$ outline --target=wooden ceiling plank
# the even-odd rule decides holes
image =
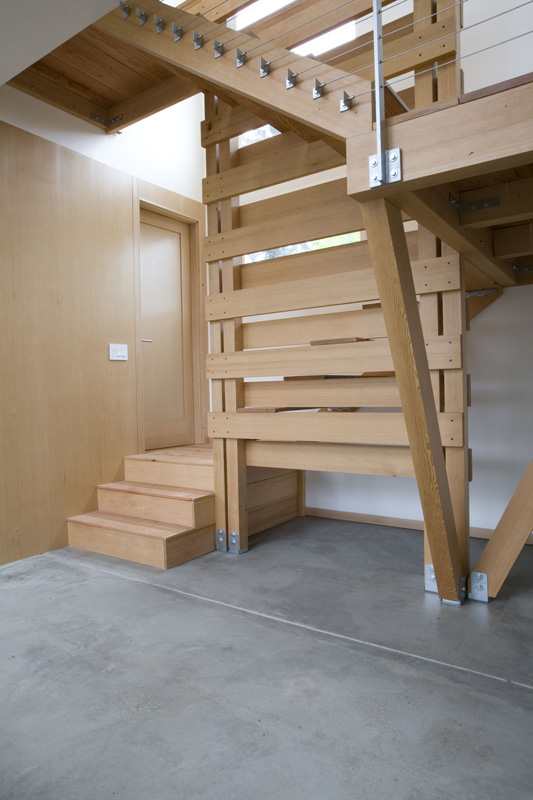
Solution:
[[[134,97],[124,101],[112,107],[109,113],[109,119],[121,118],[115,123],[106,128],[109,134],[123,129],[136,122],[173,105],[196,94],[197,88],[177,77],[171,77]]]
[[[533,103],[533,82],[519,86],[466,103],[459,103],[423,116],[404,120],[399,115],[397,123],[388,127],[388,148],[402,148],[402,182],[370,189],[368,181],[368,158],[375,150],[375,134],[369,133],[355,136],[347,141],[348,165],[348,191],[359,200],[396,194],[490,172],[533,163],[533,138],[531,134],[531,107]]]
[[[498,198],[499,202],[496,206],[460,214],[461,226],[468,228],[477,228],[489,226],[508,224],[533,218],[533,177],[518,180],[478,189],[461,192],[458,198],[461,204],[468,203],[482,203],[493,198]]]
[[[392,199],[395,204],[410,215],[426,228],[462,255],[487,276],[487,285],[496,284],[509,287],[517,283],[511,264],[494,256],[492,246],[492,231],[488,229],[481,229],[474,231],[464,229],[460,224],[459,214],[451,204],[449,198],[451,192],[449,186],[444,186],[407,193]]]
[[[89,45],[100,50],[126,66],[133,72],[144,78],[154,81],[162,81],[174,75],[174,70],[166,62],[145,53],[119,40],[89,26],[76,37],[85,42]]]
[[[8,82],[9,85],[60,109],[72,114],[101,128],[106,129],[105,120],[109,118],[109,109],[100,102],[95,101],[66,86],[48,77],[35,67],[30,67]],[[95,113],[99,120],[92,117]]]
[[[526,224],[506,227],[494,230],[494,252],[497,257],[502,258],[513,258],[533,255],[533,220]]]

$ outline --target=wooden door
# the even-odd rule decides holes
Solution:
[[[146,450],[190,444],[194,439],[190,283],[189,226],[171,218],[141,209],[140,256],[140,316],[141,320],[143,409],[145,446]]]

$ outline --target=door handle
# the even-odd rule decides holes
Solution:
[[[151,343],[154,341],[151,339],[141,339],[142,342]]]

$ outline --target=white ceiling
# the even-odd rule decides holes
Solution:
[[[0,26],[0,85],[4,83],[117,6],[119,0],[0,0],[0,15],[2,22]]]

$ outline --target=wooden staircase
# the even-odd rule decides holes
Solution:
[[[68,520],[69,545],[86,550],[164,569],[169,569],[215,550],[215,509],[213,451],[211,445],[193,445],[158,450],[126,457],[124,463],[126,480],[97,486],[98,510],[73,517]],[[257,532],[297,516],[300,510],[298,472],[278,469],[248,468],[248,504],[253,532]]]

